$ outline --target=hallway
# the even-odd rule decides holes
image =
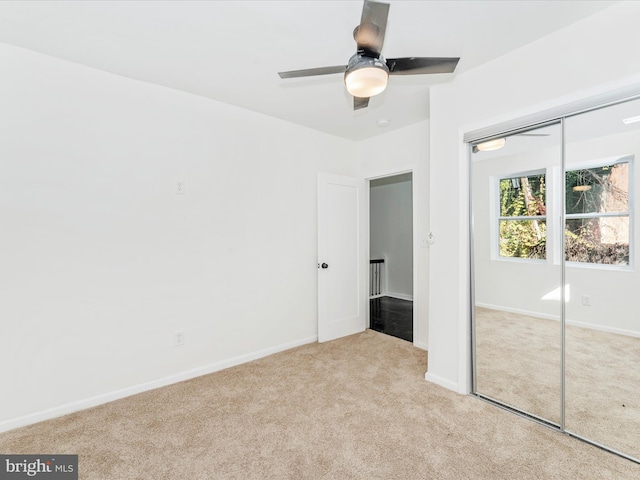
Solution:
[[[385,296],[376,298],[370,299],[370,329],[384,333],[413,343],[413,302]]]

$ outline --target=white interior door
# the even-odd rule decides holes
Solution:
[[[324,174],[318,174],[318,340],[322,342],[359,332],[364,331],[367,325],[367,305],[368,265],[367,253],[368,203],[365,180],[355,178]]]

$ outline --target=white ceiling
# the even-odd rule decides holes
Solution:
[[[428,118],[429,86],[451,80],[454,76],[549,34],[617,2],[589,0],[416,1],[390,0],[391,5],[383,53],[388,58],[412,56],[460,56],[461,60],[455,74],[392,76],[387,91],[371,99],[369,108],[353,112],[351,97],[346,93],[341,75],[282,80],[277,75],[278,71],[345,64],[356,48],[351,33],[359,22],[362,9],[362,0],[272,1],[80,1],[0,1],[0,42],[16,45],[128,77],[181,90],[235,105],[349,139],[359,140]],[[387,119],[391,124],[385,129],[378,127],[379,119]]]

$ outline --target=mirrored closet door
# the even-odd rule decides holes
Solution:
[[[640,210],[634,197],[634,190],[638,183],[634,162],[640,150],[640,99],[589,112],[565,120],[565,184],[566,194],[565,247],[565,281],[571,295],[566,305],[565,427],[567,431],[640,460],[640,278],[637,272],[637,253],[633,240],[639,238],[634,217]]]
[[[557,253],[551,246],[558,241],[553,238],[551,224],[559,214],[557,210],[558,194],[549,187],[559,172],[562,158],[561,141],[562,131],[560,122],[482,143],[472,149],[472,205],[474,224],[473,244],[475,297],[476,392],[557,426],[561,420],[561,348],[562,342],[560,288],[562,280],[561,269],[554,257]]]
[[[635,191],[639,179],[635,162],[640,150],[640,99],[597,108],[503,136],[495,136],[471,145],[472,317],[475,394],[640,463],[640,276],[636,270],[637,241],[640,237],[635,216],[640,209]]]

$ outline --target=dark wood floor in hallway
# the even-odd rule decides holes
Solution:
[[[413,343],[413,302],[385,296],[376,298],[370,299],[370,329],[393,336]]]

